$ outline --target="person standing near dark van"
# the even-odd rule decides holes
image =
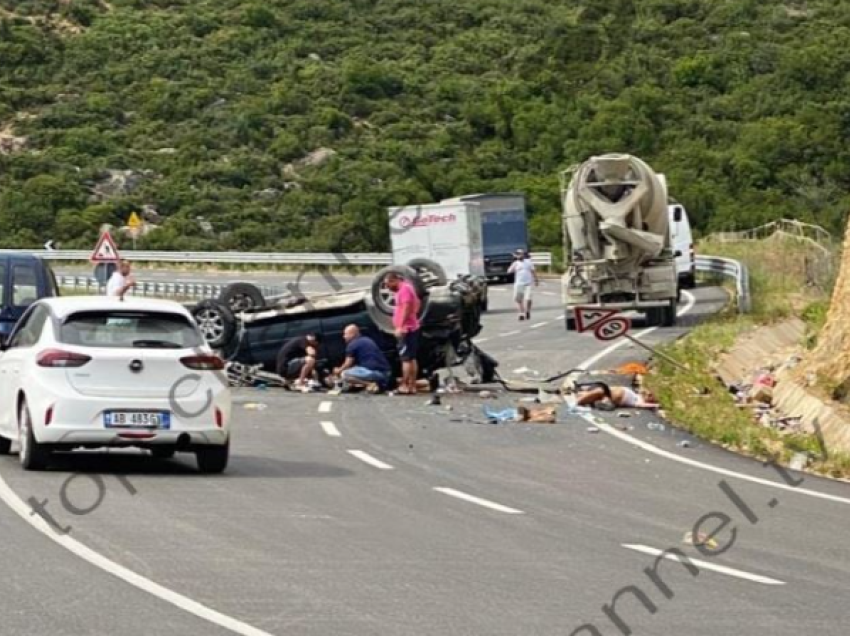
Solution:
[[[391,272],[385,278],[385,284],[395,295],[395,304],[393,316],[393,324],[398,344],[399,355],[402,365],[402,379],[398,392],[402,394],[417,394],[419,336],[421,325],[418,317],[421,307],[421,302],[416,291],[411,283],[399,275]]]

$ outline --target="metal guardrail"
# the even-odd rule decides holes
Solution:
[[[130,294],[135,296],[183,299],[194,299],[217,298],[226,285],[197,282],[185,282],[179,283],[144,281],[140,281]],[[95,278],[84,276],[70,276],[65,275],[56,277],[60,288],[93,295],[104,294],[105,286],[99,284]],[[282,288],[258,285],[258,287],[266,298],[283,293]]]
[[[696,267],[697,271],[734,278],[736,286],[736,297],[739,313],[748,313],[751,309],[751,301],[748,268],[742,263],[733,259],[711,256],[696,256]]]
[[[123,251],[121,256],[135,262],[230,264],[311,266],[382,266],[392,264],[392,255],[388,253],[272,253],[250,252],[182,252],[160,251]],[[92,252],[81,250],[0,250],[0,254],[8,253],[29,254],[53,261],[88,261]],[[536,266],[552,267],[552,254],[548,252],[532,253],[532,260]]]

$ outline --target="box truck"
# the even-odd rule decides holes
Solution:
[[[485,273],[488,278],[509,282],[513,276],[508,274],[508,270],[514,259],[514,252],[518,249],[529,250],[526,204],[525,195],[517,193],[486,193],[480,194],[466,195],[446,200],[442,203],[477,203],[479,207],[482,227],[482,236]]]

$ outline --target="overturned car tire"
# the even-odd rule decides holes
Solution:
[[[427,290],[421,279],[415,270],[409,266],[391,265],[380,270],[374,277],[371,288],[371,300],[378,311],[388,316],[392,316],[394,309],[394,293],[387,288],[385,284],[385,279],[388,274],[393,273],[400,276],[412,284],[420,300],[422,300],[423,312],[426,303],[424,301],[427,294]]]
[[[445,270],[440,264],[432,260],[425,258],[413,258],[406,265],[413,269],[418,275],[425,286],[441,286],[447,284],[448,280]]]
[[[256,286],[250,283],[233,283],[225,287],[219,296],[218,300],[228,306],[233,313],[238,313],[255,309],[259,309],[265,306],[265,299],[260,289]]]
[[[191,312],[200,329],[202,335],[207,344],[214,349],[220,349],[226,347],[232,340],[236,332],[237,322],[233,313],[225,303],[214,299],[208,299],[200,302],[193,308]]]

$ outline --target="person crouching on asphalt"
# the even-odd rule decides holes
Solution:
[[[368,392],[376,393],[386,389],[389,385],[391,374],[391,367],[387,359],[376,343],[369,337],[361,335],[359,328],[354,324],[346,326],[342,336],[346,342],[346,356],[342,365],[334,370],[333,375],[342,379],[344,390],[353,387],[365,387]]]
[[[531,316],[532,296],[532,286],[539,286],[539,280],[533,262],[527,253],[521,249],[515,250],[515,259],[508,270],[508,274],[514,274],[514,299],[517,305],[518,311],[518,319],[521,321],[526,320],[530,320]]]
[[[421,325],[418,317],[421,307],[421,302],[416,291],[411,283],[395,273],[388,273],[385,278],[385,284],[395,295],[395,303],[393,317],[393,324],[398,342],[399,357],[402,363],[402,379],[398,390],[400,394],[417,394],[419,336]]]
[[[277,374],[288,380],[295,380],[294,387],[305,391],[310,390],[309,381],[316,379],[315,374],[320,339],[318,335],[313,333],[309,333],[303,336],[293,338],[287,341],[280,350],[277,357],[276,366]]]

